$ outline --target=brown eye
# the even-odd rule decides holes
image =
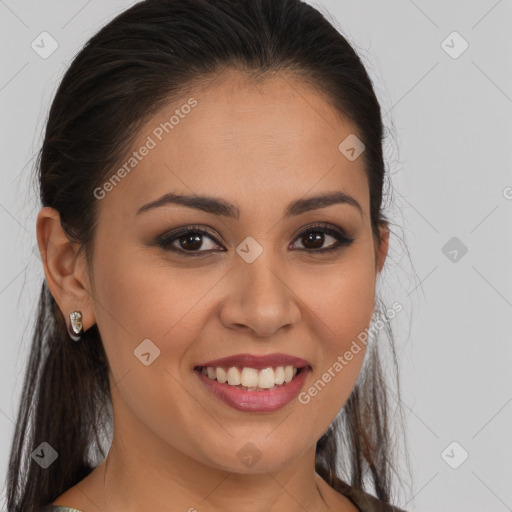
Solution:
[[[307,234],[303,234],[301,238],[302,243],[306,249],[318,249],[322,248],[325,240],[326,234],[321,232],[308,232]],[[335,237],[330,237],[333,238]]]
[[[191,226],[165,235],[159,238],[158,245],[164,249],[183,254],[198,255],[204,255],[200,253],[209,253],[218,249],[220,245],[213,235],[202,229]]]
[[[324,225],[319,226],[313,226],[302,232],[296,240],[300,240],[303,247],[298,249],[308,252],[315,253],[324,253],[337,250],[343,247],[348,246],[355,240],[347,236],[343,232]],[[328,247],[322,248],[328,239],[326,236],[335,240]]]
[[[202,245],[202,234],[187,234],[178,238],[179,243],[180,247],[186,250],[199,250]]]

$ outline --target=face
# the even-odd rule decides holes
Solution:
[[[138,152],[137,164],[101,194],[93,264],[91,316],[98,325],[110,365],[116,430],[126,440],[153,439],[148,449],[178,451],[204,464],[236,472],[269,471],[289,465],[311,450],[345,403],[356,382],[364,357],[364,346],[348,360],[343,356],[371,321],[376,279],[386,253],[385,244],[375,246],[369,216],[369,190],[362,156],[351,162],[337,148],[347,136],[357,133],[354,126],[339,119],[332,107],[315,91],[290,78],[276,77],[255,85],[234,74],[217,81],[157,113],[140,132],[133,149]],[[219,399],[194,369],[205,362],[238,354],[265,355],[277,353],[299,357],[307,361],[298,395],[273,410],[242,410]],[[149,203],[169,194],[209,198],[231,204],[230,209],[204,201],[201,208],[171,202],[150,207]],[[342,193],[352,199],[330,203],[300,203],[289,211],[290,204],[316,196]],[[246,449],[258,455],[259,462],[251,467],[240,456]],[[307,392],[320,379],[324,384],[311,393]]]

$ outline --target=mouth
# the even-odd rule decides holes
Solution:
[[[202,384],[211,395],[231,407],[246,412],[271,412],[281,408],[293,400],[304,386],[306,379],[312,368],[308,361],[299,357],[281,353],[274,353],[265,355],[239,354],[204,362],[194,367],[194,373]]]

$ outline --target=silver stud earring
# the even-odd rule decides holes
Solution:
[[[80,311],[74,311],[69,314],[70,323],[68,327],[68,333],[71,339],[76,342],[80,341],[83,333],[82,314]]]

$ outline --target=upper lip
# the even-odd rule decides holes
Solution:
[[[281,366],[293,366],[297,368],[302,368],[310,366],[309,362],[302,358],[282,353],[274,353],[272,354],[264,355],[238,354],[222,358],[204,362],[196,366],[196,368],[200,366],[209,367],[248,367],[258,369]]]

